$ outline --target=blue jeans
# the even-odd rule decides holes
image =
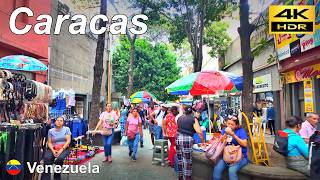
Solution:
[[[213,180],[221,180],[221,177],[223,172],[225,168],[229,167],[228,171],[229,175],[229,180],[238,180],[238,177],[237,172],[243,167],[248,164],[248,162],[247,158],[243,158],[240,162],[234,165],[230,166],[225,163],[222,157],[215,166],[214,168],[213,175]]]
[[[112,129],[112,134],[108,136],[103,136],[104,142],[104,149],[105,157],[110,156],[111,156],[111,151],[112,143],[114,135],[114,129]]]
[[[132,152],[132,158],[136,159],[136,157],[137,153],[140,140],[140,135],[138,132],[135,137],[135,139],[129,140],[128,139],[128,143],[129,151]]]
[[[154,132],[155,140],[163,139],[162,127],[158,125],[155,125],[154,128]]]

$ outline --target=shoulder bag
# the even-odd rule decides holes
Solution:
[[[236,145],[229,145],[225,147],[224,150],[223,154],[223,158],[225,162],[226,163],[230,165],[236,164],[236,163],[240,162],[243,156],[242,155],[242,149],[240,145],[234,146]]]

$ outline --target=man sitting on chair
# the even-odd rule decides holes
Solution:
[[[44,165],[52,165],[53,163],[56,165],[61,165],[62,167],[65,158],[69,155],[70,151],[68,148],[71,141],[71,132],[69,128],[65,126],[63,126],[64,122],[64,118],[60,117],[56,119],[55,124],[55,128],[50,129],[48,133],[48,148],[45,153],[44,158]],[[50,180],[50,173],[43,173],[42,176],[41,180]],[[54,177],[55,180],[60,180],[61,178],[61,174],[56,174],[55,172]]]

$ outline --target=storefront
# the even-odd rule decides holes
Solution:
[[[303,117],[309,112],[315,112],[320,113],[320,103],[319,99],[320,95],[319,88],[320,90],[320,63],[311,65],[300,68],[287,72],[283,72],[284,79],[286,96],[285,96],[287,104],[286,105],[287,112],[287,116],[294,115]]]
[[[319,98],[320,94],[319,90],[320,86],[319,78],[320,74],[320,37],[320,28],[318,24],[316,33],[313,35],[292,35],[283,37],[281,36],[276,36],[276,48],[278,51],[278,57],[280,61],[280,71],[282,74],[282,81],[284,93],[283,95],[284,99],[284,105],[283,109],[285,113],[285,117],[287,118],[293,115],[303,117],[309,112],[320,112],[320,103]],[[285,56],[287,58],[283,58],[281,53],[283,48],[289,48],[288,52],[289,54]]]

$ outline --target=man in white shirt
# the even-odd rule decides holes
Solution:
[[[163,139],[162,122],[165,117],[167,113],[167,108],[163,105],[161,105],[161,109],[154,111],[152,115],[154,116],[154,130],[155,140]]]

